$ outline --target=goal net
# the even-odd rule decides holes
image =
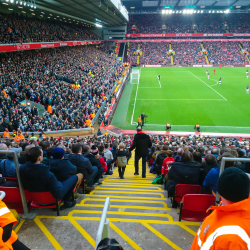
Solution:
[[[133,84],[139,84],[140,74],[140,70],[138,69],[132,69],[131,75],[130,78],[130,83]]]

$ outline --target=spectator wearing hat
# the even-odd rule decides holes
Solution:
[[[101,165],[99,158],[99,152],[98,148],[94,145],[92,145],[91,149],[90,147],[90,152],[85,154],[84,157],[88,158],[92,165],[92,166],[96,166],[98,169],[98,171],[94,179],[93,183],[98,183],[100,185],[99,179],[101,178],[103,171],[104,173],[104,169]]]
[[[76,174],[77,173],[77,169],[75,165],[72,164],[69,160],[65,159],[64,160],[65,151],[61,148],[54,148],[52,152],[53,159],[49,162],[50,170],[56,177],[58,181],[64,181],[70,177],[71,176]]]
[[[218,180],[217,189],[222,201],[220,206],[214,206],[209,209],[212,213],[206,217],[195,237],[190,250],[210,249],[217,250],[245,250],[249,249],[250,221],[250,216],[249,218],[250,210],[249,187],[249,177],[241,170],[235,167],[231,167],[224,170]]]
[[[217,190],[217,183],[219,176],[220,170],[220,166],[216,168],[212,168],[208,173],[203,183],[203,193],[212,194],[216,194]],[[220,163],[223,157],[227,157],[234,158],[234,157],[231,153],[227,152],[224,152],[222,155],[217,158],[217,159]],[[225,169],[231,167],[235,166],[235,162],[231,162],[227,161],[225,163]]]

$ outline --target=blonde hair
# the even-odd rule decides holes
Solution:
[[[124,149],[125,148],[125,144],[121,142],[119,145],[119,149]]]

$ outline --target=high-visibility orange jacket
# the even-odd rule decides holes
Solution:
[[[206,217],[196,235],[190,250],[245,250],[249,249],[250,243],[250,198],[249,198],[242,201],[228,205],[224,206],[212,207],[209,209],[215,210],[207,217]]]
[[[87,119],[86,122],[85,122],[87,127],[91,126],[91,120]]]
[[[52,113],[52,106],[50,105],[48,105],[47,110],[48,113]]]
[[[22,141],[20,140],[24,139],[24,137],[22,133],[17,133],[17,134],[14,138],[15,141]]]
[[[11,223],[14,225],[18,222],[17,221],[13,214],[11,212],[7,207],[4,202],[0,200],[0,249],[3,250],[13,250],[12,245],[18,238],[18,237],[14,231],[12,230],[11,236],[8,241],[4,242],[3,242],[2,238],[3,232],[3,227]]]
[[[6,138],[10,138],[9,132],[5,131],[4,132],[3,137]]]

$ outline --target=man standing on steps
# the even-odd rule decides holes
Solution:
[[[138,163],[141,157],[142,159],[142,178],[146,178],[146,160],[148,153],[148,149],[151,148],[152,144],[152,143],[149,136],[143,133],[141,128],[137,128],[137,134],[135,135],[133,143],[129,150],[131,152],[135,147],[135,163],[134,161],[135,167],[135,171],[134,175],[139,175],[139,172]]]

